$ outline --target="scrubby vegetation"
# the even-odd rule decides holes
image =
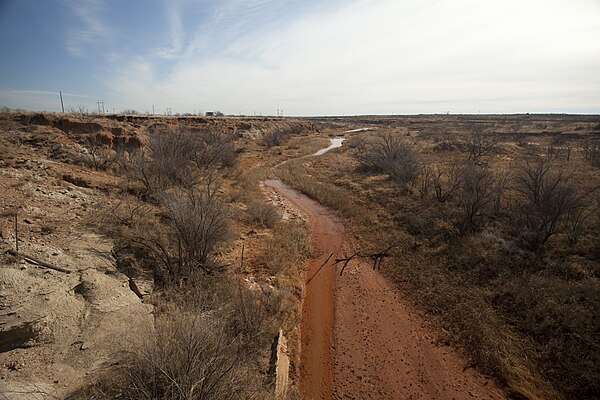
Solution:
[[[262,138],[262,142],[264,146],[269,147],[277,146],[281,146],[293,136],[298,134],[303,131],[301,125],[295,125],[290,127],[278,127],[270,131],[263,134]]]
[[[290,184],[337,211],[350,222],[363,247],[377,248],[394,245],[394,261],[384,263],[383,271],[402,288],[412,294],[443,328],[442,339],[462,347],[475,367],[505,383],[514,396],[532,398],[596,398],[600,392],[600,324],[597,317],[600,299],[598,246],[600,242],[599,175],[594,163],[595,142],[584,133],[569,136],[555,131],[550,122],[487,120],[467,121],[468,117],[458,117],[455,121],[412,123],[396,128],[383,128],[379,132],[354,134],[344,152],[327,157],[309,166],[284,166],[288,171],[280,174]],[[575,126],[562,124],[561,128],[567,131]]]
[[[440,331],[439,339],[463,350],[475,367],[502,382],[516,398],[597,398],[600,394],[600,285],[600,170],[597,117],[568,117],[449,117],[360,118],[352,123],[379,125],[379,131],[354,133],[343,148],[322,158],[289,162],[276,168],[277,176],[340,214],[364,255],[388,247],[392,256],[383,263],[382,271],[429,314]],[[0,167],[49,168],[37,159],[34,166],[25,149],[31,147],[57,164],[69,164],[56,178],[88,190],[105,192],[106,206],[85,214],[95,229],[111,239],[118,269],[130,278],[130,290],[155,306],[154,325],[118,353],[101,374],[70,398],[189,399],[216,398],[272,398],[273,389],[272,345],[280,330],[287,336],[292,355],[297,357],[301,265],[311,252],[305,226],[281,220],[281,214],[263,199],[259,184],[281,160],[311,153],[328,140],[324,137],[293,137],[305,129],[305,121],[286,125],[277,120],[257,136],[255,123],[232,122],[232,130],[218,130],[203,121],[202,125],[153,123],[143,134],[125,137],[118,127],[104,127],[92,116],[52,116],[3,110],[0,115],[3,127]],[[142,294],[134,283],[139,276],[149,276],[155,288],[153,295]],[[346,121],[314,123],[315,127],[338,130]],[[277,157],[264,149],[289,144]],[[55,229],[53,223],[39,227],[42,235]],[[292,375],[297,374],[297,359],[292,361]]]
[[[89,385],[72,394],[71,398],[192,399],[223,398],[239,399],[272,398],[274,387],[274,366],[271,352],[280,330],[286,335],[293,351],[298,340],[299,300],[301,293],[299,266],[308,255],[309,244],[305,227],[281,221],[281,214],[273,205],[263,202],[258,183],[266,177],[264,169],[258,168],[248,175],[237,170],[237,154],[233,136],[206,129],[156,129],[148,136],[146,145],[119,159],[111,173],[128,178],[120,200],[99,211],[94,223],[100,231],[115,241],[113,252],[120,270],[132,277],[150,274],[154,279],[155,291],[150,301],[156,306],[154,327],[142,335],[116,358],[117,367],[109,369]],[[245,258],[242,247],[241,258],[223,257],[232,251],[241,224],[247,232],[253,228],[272,236]],[[88,167],[98,170],[107,169],[95,162],[103,152],[90,144]],[[286,391],[294,392],[293,384]]]

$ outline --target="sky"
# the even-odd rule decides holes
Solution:
[[[103,101],[106,113],[131,109],[143,112],[198,113],[217,110],[234,115],[334,115],[444,113],[600,113],[600,0],[128,0],[0,0],[0,107],[61,111],[59,90],[62,94],[66,109],[85,107],[90,111],[97,110],[97,101]]]

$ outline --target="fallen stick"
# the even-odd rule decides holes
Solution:
[[[312,280],[320,271],[327,263],[331,258],[333,255],[333,253],[332,252],[329,256],[311,277],[307,280],[306,284],[309,284]]]
[[[48,263],[37,259],[33,257],[22,254],[13,250],[8,250],[7,253],[12,255],[18,258],[21,258],[30,263],[47,268],[55,270],[61,272],[70,273],[74,271]]]

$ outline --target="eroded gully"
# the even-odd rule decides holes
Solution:
[[[291,188],[278,179],[270,179],[264,183],[278,191],[308,217],[313,253],[304,274],[305,296],[303,300],[301,328],[300,388],[302,399],[469,399],[473,398],[500,399],[506,396],[494,384],[471,369],[465,371],[466,361],[451,348],[435,344],[435,338],[425,326],[420,318],[380,275],[367,264],[358,263],[351,266],[339,277],[331,260],[323,266],[329,255],[340,256],[345,242],[343,224],[333,213],[313,200]],[[328,150],[342,145],[338,141]]]

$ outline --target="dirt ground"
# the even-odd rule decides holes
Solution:
[[[10,112],[0,114],[0,398],[13,399],[63,398],[74,390],[92,381],[135,341],[135,335],[153,329],[153,307],[147,297],[153,289],[152,277],[130,278],[118,270],[112,253],[114,242],[101,234],[97,224],[100,214],[122,201],[125,184],[120,176],[109,171],[98,171],[79,162],[90,157],[90,153],[107,149],[133,151],[147,141],[147,136],[165,129],[210,129],[236,135],[240,147],[253,146],[265,130],[301,124],[308,132],[313,129],[309,123],[268,119],[224,119],[111,116],[107,117]],[[10,254],[15,248],[14,210],[17,214],[19,257]],[[56,271],[34,260],[57,267]],[[297,215],[289,214],[285,218],[296,219]]]
[[[338,276],[339,266],[334,266],[332,260],[342,256],[343,245],[348,244],[342,223],[325,208],[277,180],[267,182],[308,216],[315,253],[306,271],[306,283],[301,325],[302,339],[300,386],[303,398],[310,399],[334,398],[339,399],[501,399],[507,397],[494,383],[470,368],[464,358],[451,348],[437,344],[435,335],[427,329],[417,313],[391,287],[380,274],[364,263],[351,263],[342,276]],[[334,255],[324,266],[330,254]]]
[[[9,399],[43,398],[48,395],[60,398],[85,381],[87,376],[101,370],[119,348],[124,349],[135,331],[150,327],[152,322],[152,306],[145,304],[130,290],[128,278],[115,268],[111,250],[113,245],[110,240],[95,233],[85,223],[87,216],[105,199],[92,189],[75,186],[61,178],[66,174],[77,175],[77,169],[32,156],[23,163],[0,169],[0,208],[3,213],[0,245],[2,249],[0,275],[0,394]],[[18,206],[19,253],[68,271],[56,271],[4,252],[15,247],[14,218],[9,215]],[[95,176],[88,174],[91,182]]]

